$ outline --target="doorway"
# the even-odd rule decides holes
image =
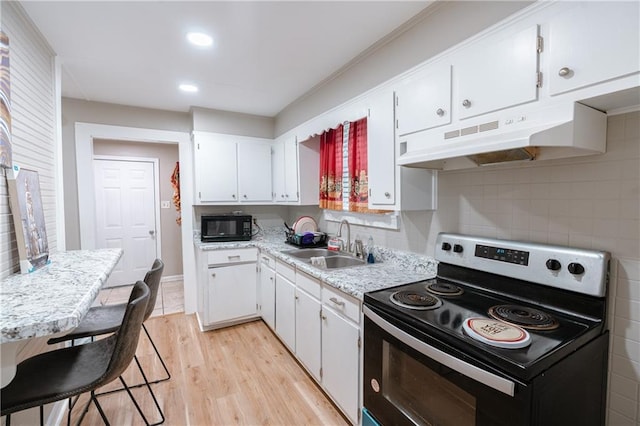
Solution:
[[[102,156],[96,156],[93,161],[94,171],[96,226],[96,248],[123,248],[123,255],[107,282],[106,287],[126,285],[143,279],[154,259],[160,256],[161,241],[159,216],[158,159],[148,159]]]

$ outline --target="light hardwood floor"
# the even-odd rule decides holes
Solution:
[[[166,418],[165,425],[344,425],[348,424],[324,394],[262,321],[256,321],[227,328],[203,333],[199,331],[195,315],[185,315],[180,313],[151,318],[145,323],[170,369],[172,376],[171,380],[152,385]],[[144,424],[124,391],[99,397],[100,402],[111,424],[120,426]],[[163,370],[143,332],[136,352],[150,380],[162,376]],[[145,387],[133,391],[151,423],[160,419]],[[102,425],[96,406],[92,404],[83,425]],[[133,363],[124,376],[128,384],[140,382],[139,374]],[[88,398],[83,396],[73,411],[72,422],[77,422],[79,409]],[[120,385],[117,380],[104,389]]]

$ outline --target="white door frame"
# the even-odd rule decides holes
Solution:
[[[75,122],[75,140],[78,198],[79,220],[81,249],[95,249],[95,211],[93,165],[93,139],[100,139],[124,140],[138,142],[178,144],[180,167],[182,171],[180,178],[180,186],[182,214],[182,239],[185,310],[186,315],[195,312],[197,307],[196,290],[196,273],[193,231],[193,160],[190,133],[182,132],[88,123]]]
[[[162,258],[161,230],[160,211],[160,195],[159,188],[160,184],[159,175],[159,158],[139,157],[130,157],[106,155],[94,155],[93,160],[101,160],[129,162],[139,162],[152,163],[154,168],[154,196],[155,204],[154,202],[155,230],[155,248],[156,258]]]

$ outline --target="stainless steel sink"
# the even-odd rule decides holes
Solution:
[[[364,260],[357,258],[349,256],[338,255],[336,256],[326,257],[325,261],[326,263],[327,269],[342,268],[352,266],[365,265]]]
[[[333,269],[364,265],[366,264],[364,260],[348,255],[343,254],[339,252],[321,248],[310,248],[306,249],[298,249],[282,251],[282,253],[305,261],[311,264],[311,257],[325,257],[326,269]]]
[[[339,256],[339,252],[333,251],[327,249],[321,248],[308,248],[304,249],[296,249],[292,250],[282,251],[284,254],[301,259],[309,259],[312,257],[322,257]]]

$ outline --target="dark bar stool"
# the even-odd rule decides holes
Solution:
[[[126,304],[115,304],[92,307],[88,312],[83,319],[78,327],[74,329],[71,333],[59,337],[53,338],[48,341],[49,344],[54,344],[66,341],[89,337],[93,338],[97,336],[114,332],[120,327]],[[144,280],[150,290],[150,300],[145,314],[144,321],[148,319],[154,310],[164,266],[162,259],[156,259],[151,268],[145,275]],[[164,369],[166,377],[159,379],[148,382],[153,384],[168,380],[171,376],[167,367],[147,329],[143,322],[142,327]],[[136,387],[144,386],[145,383],[129,386]],[[141,373],[146,381],[146,376],[143,370],[140,368]],[[119,391],[124,389],[118,389],[104,393],[109,393]]]
[[[95,390],[118,378],[147,425],[148,421],[121,375],[127,368],[134,357],[150,297],[150,290],[144,282],[138,281],[134,286],[124,312],[120,326],[114,335],[82,345],[63,348],[34,356],[18,364],[15,378],[4,388],[0,392],[1,416],[6,416],[6,426],[10,425],[12,413],[40,406],[40,424],[43,425],[43,405],[89,392],[91,396],[89,403],[93,402],[105,424],[110,425],[95,395]],[[78,425],[82,422],[88,408],[88,404],[80,418]],[[152,388],[147,383],[150,393]]]

